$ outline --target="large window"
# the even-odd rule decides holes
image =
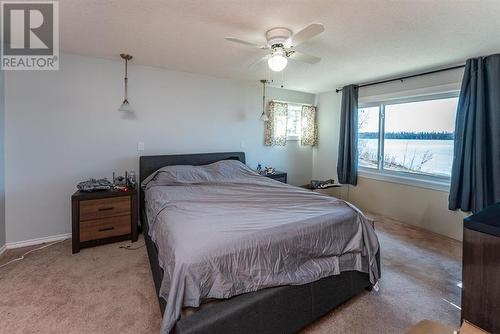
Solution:
[[[453,155],[453,143],[455,120],[458,98],[456,94],[448,95],[421,97],[417,99],[410,99],[372,103],[358,110],[358,154],[360,167],[382,172],[415,177],[448,179],[451,175],[451,171]]]

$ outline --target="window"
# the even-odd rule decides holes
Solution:
[[[302,109],[300,105],[295,105],[289,104],[288,107],[287,131],[287,140],[296,140],[300,139],[301,131],[301,113]]]
[[[301,133],[302,119],[302,105],[290,104],[289,102],[288,107],[287,130],[287,140],[300,140]]]
[[[358,151],[359,165],[363,167],[374,168],[378,168],[378,155],[379,121],[379,106],[375,106],[377,107],[362,108],[358,110]]]
[[[361,170],[372,171],[417,179],[435,180],[439,179],[443,182],[449,182],[453,157],[453,145],[455,118],[458,101],[457,93],[437,96],[429,96],[412,99],[372,103],[358,109],[358,157]]]
[[[277,101],[269,101],[268,119],[265,123],[264,138],[264,145],[269,146],[285,146],[288,140],[300,140],[299,144],[303,146],[316,146],[318,141],[316,117],[316,107],[309,105],[302,105],[294,103],[289,103]]]

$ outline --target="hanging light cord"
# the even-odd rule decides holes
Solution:
[[[120,56],[125,62],[125,68],[124,87],[124,103],[127,103],[128,105],[128,61],[132,59],[132,57],[131,55],[122,53]]]
[[[128,101],[128,58],[126,58],[125,61],[125,70],[124,87],[124,93],[125,101],[129,102]]]
[[[263,90],[262,109],[261,118],[259,118],[263,121],[268,121],[268,117],[266,111],[266,83],[268,82],[267,79],[263,79],[259,81],[263,84]]]
[[[263,114],[265,114],[265,107],[266,91],[266,81],[264,81],[263,84]]]

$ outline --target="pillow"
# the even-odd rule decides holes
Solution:
[[[230,160],[223,160],[207,165],[198,166],[186,165],[181,165],[167,166],[160,169],[145,179],[142,183],[142,188],[151,185],[173,185],[196,184],[210,183],[233,182],[245,176],[254,175],[259,175],[238,160]]]

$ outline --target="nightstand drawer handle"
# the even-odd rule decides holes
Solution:
[[[114,209],[114,207],[107,207],[103,208],[99,208],[98,211],[109,211]]]
[[[97,230],[100,232],[109,231],[114,229],[114,227],[105,227],[107,228],[101,228]]]

